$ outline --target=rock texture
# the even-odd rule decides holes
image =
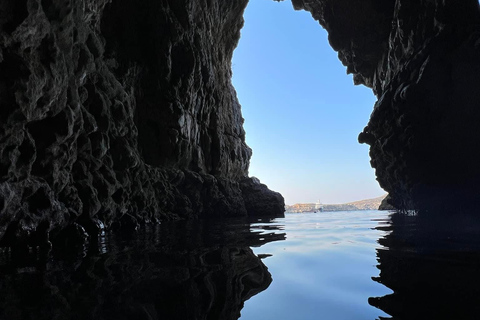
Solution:
[[[231,83],[231,58],[243,23],[242,14],[248,0],[146,0],[141,2],[130,0],[3,0],[0,8],[0,244],[37,242],[48,243],[50,235],[70,226],[82,234],[82,228],[90,232],[119,223],[134,226],[138,223],[165,219],[255,214],[283,215],[283,198],[247,176],[251,151],[245,143],[240,106]],[[478,185],[480,181],[480,138],[477,127],[480,117],[479,5],[477,0],[412,0],[292,0],[295,9],[307,9],[329,31],[329,41],[357,83],[371,87],[378,98],[370,121],[358,140],[370,145],[371,161],[381,185],[390,195],[392,204],[400,209],[440,207],[459,202],[474,206],[480,204]]]
[[[359,137],[359,141],[370,145],[371,164],[375,168],[378,182],[391,196],[390,203],[401,209],[435,210],[446,206],[458,209],[458,202],[468,208],[476,208],[480,203],[480,147],[480,134],[478,128],[480,116],[480,13],[478,0],[457,1],[453,0],[369,0],[361,1],[339,0],[292,0],[295,8],[308,10],[327,29],[332,47],[338,51],[340,60],[347,66],[347,71],[353,74],[355,83],[371,87],[378,98],[369,122]]]
[[[48,241],[48,237],[71,225],[78,230],[96,231],[120,221],[129,224],[166,219],[256,214],[283,215],[283,198],[247,177],[251,149],[246,145],[240,106],[230,80],[232,53],[237,44],[243,22],[242,13],[249,0],[162,0],[158,1],[108,0],[3,0],[0,4],[0,234],[2,246],[21,241]]]
[[[390,204],[391,200],[390,196],[388,194],[381,202],[378,208],[378,210],[395,210],[396,208],[392,205]]]

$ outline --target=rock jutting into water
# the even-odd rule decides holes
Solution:
[[[284,210],[283,197],[247,176],[251,149],[246,145],[240,106],[231,83],[231,57],[239,39],[247,0],[164,0],[160,1],[106,0],[59,1],[45,0],[3,0],[0,5],[0,234],[2,246],[47,245],[50,240],[68,226],[91,234],[118,223],[135,227],[138,223],[183,218],[257,215],[282,216]]]

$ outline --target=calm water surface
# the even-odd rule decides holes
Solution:
[[[271,256],[263,260],[274,280],[268,289],[247,301],[242,311],[242,320],[254,319],[350,319],[376,319],[380,316],[388,316],[384,312],[369,305],[368,300],[371,297],[383,296],[393,292],[379,283],[372,281],[372,277],[378,277],[379,271],[377,267],[376,250],[381,247],[377,242],[386,232],[374,228],[388,222],[388,213],[380,211],[353,211],[349,212],[326,212],[302,214],[286,214],[285,218],[277,219],[272,222],[281,226],[286,235],[286,241],[268,243],[253,250],[258,254],[271,254]],[[252,224],[252,230],[263,225],[259,224]]]
[[[54,252],[44,252],[35,248],[0,248],[0,320],[41,319],[150,320],[155,319],[178,320],[240,320],[381,319],[407,320],[454,319],[480,319],[480,220],[477,216],[448,213],[444,215],[409,215],[375,211],[287,214],[285,218],[248,221],[247,219],[197,220],[143,226],[135,232],[103,232],[85,244],[67,236],[54,243]]]

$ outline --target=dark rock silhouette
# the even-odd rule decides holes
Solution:
[[[418,209],[423,211],[449,208],[466,210],[477,207],[480,203],[479,183],[480,179],[480,136],[478,128],[480,97],[480,59],[478,43],[480,36],[480,12],[478,0],[421,0],[417,1],[401,0],[371,0],[361,1],[339,0],[291,0],[296,8],[309,10],[329,33],[330,44],[339,53],[339,58],[347,67],[347,72],[353,74],[355,83],[371,87],[378,98],[369,122],[359,137],[359,141],[370,145],[371,164],[376,169],[377,181],[391,196],[391,204],[400,209]]]
[[[239,39],[247,0],[144,0],[89,0],[60,2],[51,0],[3,0],[0,7],[0,237],[7,236],[1,243],[35,243],[49,248],[49,238],[76,224],[90,233],[117,223],[135,226],[139,223],[182,218],[257,215],[280,216],[284,210],[282,197],[247,177],[251,151],[246,144],[240,107],[231,83],[231,57]],[[295,8],[308,10],[329,32],[329,41],[357,83],[371,87],[378,98],[369,122],[359,137],[359,141],[370,145],[371,162],[381,186],[390,194],[391,204],[400,209],[433,210],[462,203],[466,209],[479,205],[480,159],[479,110],[480,60],[478,50],[480,14],[478,0],[422,0],[413,2],[408,0],[291,0]]]
[[[378,209],[379,210],[395,210],[395,208],[391,203],[390,205],[391,199],[391,198],[388,194],[382,201],[379,206]]]
[[[186,222],[168,223],[142,228],[136,233],[129,236],[109,233],[100,235],[96,241],[91,240],[86,251],[70,246],[66,247],[54,246],[53,255],[46,260],[39,259],[37,254],[30,252],[23,255],[23,259],[11,258],[11,252],[6,251],[0,252],[0,318],[5,320],[28,319],[129,319],[169,319],[176,320],[219,319],[235,320],[239,318],[244,302],[270,285],[272,278],[266,267],[248,246],[259,246],[271,241],[284,240],[285,234],[278,232],[273,224],[268,225],[270,232],[254,233],[246,221],[230,221],[224,222],[190,220]]]
[[[394,293],[381,297],[370,297],[369,303],[391,315],[393,320],[438,319],[454,319],[465,320],[476,319],[480,311],[479,299],[480,295],[480,276],[478,272],[480,265],[480,243],[478,237],[480,229],[480,224],[474,215],[453,215],[449,212],[443,212],[431,217],[426,213],[417,216],[394,213],[391,225],[381,228],[390,232],[386,236],[380,239],[378,243],[384,247],[377,249],[377,257],[379,262],[380,276],[372,279],[392,289]]]
[[[181,218],[240,216],[249,215],[283,216],[283,197],[249,180],[248,169],[251,150],[246,144],[240,107],[230,80],[232,53],[237,44],[243,22],[242,14],[248,0],[219,1],[163,0],[159,1],[107,0],[57,1],[47,0],[4,0],[0,5],[0,237],[6,247],[17,242],[41,246],[68,227],[82,228],[92,235],[104,227],[109,228],[117,223],[129,225]],[[39,227],[45,221],[47,229]]]

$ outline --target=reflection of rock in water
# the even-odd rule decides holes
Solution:
[[[0,274],[0,319],[211,319],[238,319],[245,300],[266,289],[272,281],[271,276],[266,267],[248,246],[284,239],[284,234],[259,234],[251,232],[248,224],[237,224],[236,227],[195,221],[178,224],[163,224],[151,230],[144,230],[127,239],[111,235],[99,239],[99,243],[91,247],[86,257],[74,259],[64,253],[55,255],[47,262],[42,263],[30,256],[8,262],[8,254],[4,251]],[[92,249],[97,249],[98,253],[92,255]]]
[[[378,241],[386,248],[377,249],[377,255],[379,263],[380,277],[373,279],[394,290],[393,294],[378,298],[370,298],[369,303],[392,315],[395,320],[404,319],[408,320],[417,319],[479,319],[480,305],[480,222],[473,217],[463,216],[444,217],[434,220],[427,217],[406,216],[395,214],[392,218],[391,233]]]

